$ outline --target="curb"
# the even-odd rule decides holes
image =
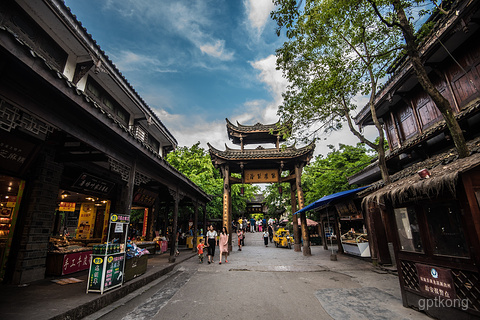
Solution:
[[[140,276],[117,289],[99,296],[98,298],[51,318],[49,320],[69,320],[80,319],[96,312],[104,308],[110,304],[122,298],[146,285],[151,282],[170,272],[179,264],[195,256],[195,254],[178,262],[172,263],[166,267],[156,272],[144,277]]]

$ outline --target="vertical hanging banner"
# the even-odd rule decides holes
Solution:
[[[229,201],[229,197],[228,193],[225,192],[223,198],[223,226],[227,226],[228,229],[228,215]]]

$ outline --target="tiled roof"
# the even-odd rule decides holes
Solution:
[[[424,194],[428,194],[433,193],[438,195],[447,188],[454,194],[455,183],[460,173],[467,171],[480,164],[480,136],[467,142],[468,147],[471,153],[469,157],[459,159],[456,149],[453,148],[443,153],[433,156],[426,160],[412,165],[405,169],[390,176],[392,182],[386,186],[382,180],[372,183],[369,188],[361,192],[361,195],[365,196],[370,199],[377,199],[381,196],[389,196],[398,199],[407,196],[409,191],[418,193],[418,190],[422,190]],[[431,174],[430,179],[421,179],[417,172],[422,169],[427,169]]]
[[[255,149],[244,149],[244,151],[229,148],[226,146],[226,151],[221,151],[215,148],[208,144],[210,153],[211,155],[227,160],[243,160],[266,159],[291,159],[301,157],[305,155],[312,154],[314,150],[315,146],[314,141],[312,143],[304,147],[298,149],[294,146],[279,149],[273,148],[267,148],[259,147]]]
[[[210,198],[206,193],[182,173],[175,168],[162,158],[162,156],[148,144],[141,140],[127,127],[110,114],[110,112],[97,103],[83,91],[78,89],[75,84],[68,80],[66,76],[50,64],[48,62],[41,54],[36,53],[36,51],[18,37],[15,33],[8,29],[0,27],[0,31],[3,30],[12,36],[19,45],[23,46],[30,55],[35,59],[42,60],[39,63],[46,71],[51,73],[54,77],[54,79],[63,85],[65,92],[70,91],[83,98],[84,103],[83,107],[87,109],[87,105],[92,110],[97,110],[98,112],[97,116],[109,119],[110,127],[117,126],[129,136],[135,140],[138,149],[146,149],[151,156],[153,158],[157,160],[159,164],[174,174],[207,198]]]
[[[71,17],[77,24],[79,28],[74,28],[79,32],[83,31],[86,36],[90,39],[96,48],[97,49],[92,51],[96,52],[100,52],[103,57],[110,65],[118,76],[122,79],[124,83],[134,94],[139,101],[141,101],[143,107],[149,111],[169,137],[173,140],[175,144],[179,144],[173,135],[158,117],[157,115],[143,99],[119,70],[106,53],[101,49],[99,44],[94,40],[92,36],[77,18],[75,14],[72,13],[70,7],[65,5],[64,1],[58,1],[66,10]],[[56,8],[53,5],[52,8]]]
[[[274,131],[278,131],[278,126],[279,122],[272,124],[265,124],[257,123],[254,125],[249,126],[247,125],[243,125],[237,122],[237,125],[235,125],[227,119],[226,118],[227,124],[227,130],[230,129],[237,132],[247,133],[256,132],[261,132],[268,133],[272,130]]]

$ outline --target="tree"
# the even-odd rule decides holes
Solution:
[[[348,184],[347,177],[352,175],[360,171],[368,165],[374,160],[375,156],[371,149],[367,149],[364,144],[359,143],[355,146],[340,144],[338,149],[331,145],[329,147],[331,151],[325,156],[319,156],[306,167],[302,176],[302,184],[306,203],[311,203],[324,196],[339,192],[356,188],[358,186]]]
[[[267,185],[264,192],[265,196],[265,203],[268,210],[267,214],[274,217],[279,218],[279,212],[291,212],[290,186],[291,185],[286,183],[280,184],[275,184],[271,184]],[[282,186],[282,193],[279,192],[279,187]]]
[[[302,8],[293,0],[273,0],[278,7],[271,15],[278,25],[277,34],[284,28],[288,39],[277,52],[277,68],[281,69],[290,84],[283,95],[284,101],[278,111],[282,123],[291,124],[299,137],[308,138],[322,131],[338,130],[346,122],[351,132],[361,141],[377,152],[382,178],[386,184],[391,181],[386,166],[384,146],[385,137],[382,126],[377,117],[374,102],[375,95],[379,84],[386,74],[386,68],[396,59],[400,34],[379,21],[372,6],[365,1],[349,0],[328,1],[306,0]],[[379,136],[378,143],[368,140],[353,124],[351,114],[357,107],[355,103],[356,96],[369,95],[369,105],[373,121]]]
[[[212,196],[212,200],[207,204],[207,208],[210,218],[221,218],[223,214],[223,180],[218,170],[215,169],[211,161],[211,159],[207,151],[199,146],[199,141],[191,147],[180,147],[166,156],[166,161],[183,174],[208,194]],[[240,195],[240,185],[232,185],[232,206],[234,211],[245,211],[247,200],[253,198],[253,195],[256,190],[254,186],[245,185],[244,192],[244,196]]]
[[[412,16],[408,17],[406,12],[411,12],[412,7],[427,2],[433,2],[435,10],[440,14],[444,14],[448,13],[442,5],[437,5],[435,0],[427,1],[420,1],[416,0],[406,1],[394,0],[388,1],[366,0],[371,4],[381,21],[389,27],[398,29],[402,32],[405,43],[405,50],[411,62],[417,76],[419,83],[435,104],[442,115],[448,128],[460,158],[468,157],[469,153],[461,128],[453,113],[453,109],[448,101],[437,89],[429,78],[421,58],[419,50],[419,40],[423,40],[415,35]]]

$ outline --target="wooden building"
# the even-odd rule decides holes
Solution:
[[[393,182],[387,186],[381,181],[376,182],[363,192],[364,215],[373,220],[381,222],[386,234],[371,233],[379,246],[372,251],[372,257],[379,260],[387,253],[379,248],[387,243],[393,243],[404,306],[415,308],[439,319],[472,319],[480,317],[480,142],[480,28],[480,1],[452,1],[448,14],[432,16],[434,27],[428,37],[420,44],[422,60],[434,85],[449,102],[467,140],[471,155],[459,160],[442,116],[430,98],[419,85],[410,61],[406,58],[398,62],[390,79],[376,95],[375,106],[378,117],[383,121],[390,149],[387,154],[387,165]],[[377,168],[371,166],[350,178],[350,183],[369,184],[379,178]],[[357,115],[356,122],[361,127],[373,124],[370,112],[367,106]]]
[[[1,198],[0,235],[0,277],[8,283],[25,283],[45,278],[46,260],[52,245],[52,237],[86,245],[105,240],[105,228],[110,213],[130,214],[131,206],[144,209],[143,233],[148,240],[158,231],[175,230],[180,205],[192,206],[196,219],[198,208],[206,206],[209,196],[165,161],[164,156],[176,147],[177,141],[152,110],[128,82],[62,0],[29,1],[23,0],[6,0],[0,2],[0,191]]]

